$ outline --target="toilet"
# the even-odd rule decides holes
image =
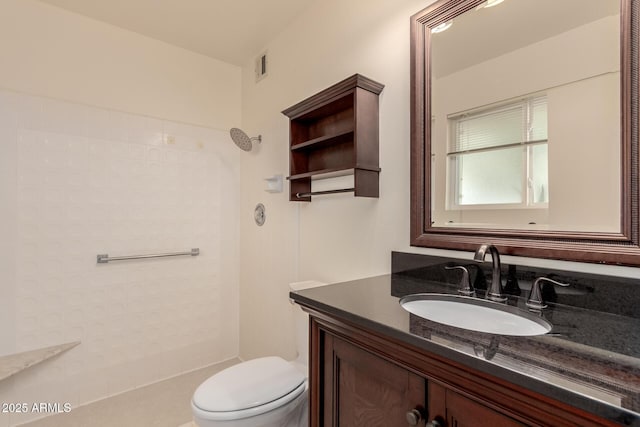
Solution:
[[[297,305],[293,305],[298,357],[295,361],[287,361],[277,356],[262,357],[237,364],[214,375],[201,384],[194,393],[191,403],[194,422],[199,427],[308,427],[308,386],[307,382],[308,362],[308,316]],[[318,282],[308,281],[290,284],[290,289],[297,290],[324,285]]]

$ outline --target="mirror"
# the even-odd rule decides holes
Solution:
[[[620,57],[619,53],[620,15],[618,0],[507,0],[498,4],[485,2],[445,23],[446,30],[431,29],[431,147],[432,225],[445,227],[514,228],[519,229],[620,232]]]
[[[583,261],[640,265],[637,210],[638,206],[637,178],[637,138],[635,130],[637,115],[637,48],[630,43],[631,28],[637,24],[635,0],[443,0],[412,16],[412,210],[412,245],[453,249],[474,250],[480,243],[490,241],[507,254]]]

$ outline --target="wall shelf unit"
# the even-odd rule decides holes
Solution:
[[[327,194],[331,192],[320,192],[312,193],[311,186],[312,180],[344,175],[354,175],[354,196],[378,198],[379,194],[379,160],[378,97],[385,86],[358,74],[356,74],[306,99],[283,111],[290,120],[290,175],[290,201],[311,201],[312,195]],[[334,192],[345,192],[341,189]]]

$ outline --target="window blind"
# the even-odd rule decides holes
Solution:
[[[547,141],[547,99],[545,95],[529,98],[505,105],[449,117],[452,125],[453,138],[451,140],[449,154],[463,152],[483,150],[505,146],[530,142]]]

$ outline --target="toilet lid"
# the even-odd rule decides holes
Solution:
[[[236,411],[261,406],[288,394],[301,385],[306,380],[305,376],[290,363],[279,357],[265,357],[244,362],[226,369],[211,377],[198,387],[193,396],[193,403],[202,410],[214,412],[223,412]]]

